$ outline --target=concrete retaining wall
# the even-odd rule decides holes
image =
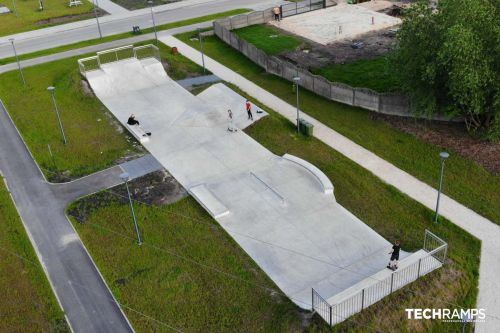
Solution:
[[[362,108],[384,114],[411,117],[419,117],[410,111],[411,110],[407,96],[395,94],[385,94],[364,88],[354,88],[341,83],[331,82],[323,77],[315,75],[306,70],[273,56],[269,56],[253,45],[242,39],[235,34],[231,30],[245,27],[251,25],[267,23],[273,19],[272,9],[262,11],[258,11],[247,14],[237,16],[230,19],[225,19],[214,21],[214,33],[226,43],[239,51],[268,72],[290,81],[298,75],[300,78],[299,85],[305,89],[309,90],[325,98],[345,104]],[[451,120],[441,115],[434,115],[429,119],[438,120]],[[462,121],[459,119],[453,119],[453,121]]]

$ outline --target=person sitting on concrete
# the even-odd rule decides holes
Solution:
[[[276,6],[277,7],[274,7],[272,11],[273,11],[275,21],[280,21],[281,17],[281,12],[280,7]]]
[[[139,121],[135,119],[135,115],[133,114],[128,118],[127,123],[127,124],[132,126],[135,125],[140,125]]]
[[[390,261],[387,267],[388,268],[394,270],[395,270],[398,268],[398,264],[400,249],[401,248],[399,239],[397,240],[393,246],[391,251],[388,253],[392,255],[391,256]]]
[[[233,120],[233,114],[231,110],[229,108],[228,113],[228,121],[229,119],[228,131],[232,132],[236,132],[237,130],[238,129],[234,127]]]

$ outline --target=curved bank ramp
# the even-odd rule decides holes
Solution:
[[[228,132],[227,108],[231,108],[235,116],[234,124],[241,129],[251,124],[246,115],[243,98],[222,84],[214,85],[198,96],[194,96],[167,76],[161,63],[152,57],[140,60],[134,57],[128,57],[122,60],[99,65],[95,70],[83,71],[96,95],[125,127],[129,116],[134,113],[144,131],[153,133],[143,145],[196,199],[238,243],[268,275],[286,295],[302,308],[312,309],[312,288],[327,300],[382,271],[390,272],[386,268],[391,244],[335,201],[332,184],[319,170],[295,157],[276,156],[240,130]],[[410,256],[403,252],[401,258]]]

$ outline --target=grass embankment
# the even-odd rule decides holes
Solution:
[[[39,10],[40,5],[38,0],[25,0],[21,1],[14,1],[18,14],[17,18],[13,9],[13,2],[9,1],[3,2],[3,5],[8,7],[11,11],[11,13],[0,15],[0,36],[2,36],[38,29],[51,26],[89,18],[93,16],[93,6],[91,2],[86,0],[82,0],[82,5],[71,7],[68,6],[69,0],[54,0],[44,1],[44,11]]]
[[[330,101],[303,89],[300,94],[301,108],[306,113],[400,168],[415,176],[433,187],[437,187],[440,167],[439,152],[443,149],[424,142],[416,137],[393,128],[382,120],[373,118],[373,113],[365,110]],[[477,163],[462,157],[452,152],[446,164],[443,192],[500,225],[500,196],[498,192],[500,185],[500,176],[494,176]],[[206,54],[277,96],[295,106],[295,95],[291,87],[291,83],[276,76],[265,73],[259,66],[253,63],[243,55],[216,37],[206,37],[204,45]],[[193,32],[178,35],[176,36],[194,48],[198,48],[198,44],[189,40]]]
[[[68,213],[78,215],[86,211],[87,217],[80,223],[73,219],[76,228],[119,301],[134,310],[125,310],[137,332],[166,331],[165,323],[188,332],[270,332],[329,331],[316,315],[312,322],[301,328],[301,314],[289,300],[264,288],[277,289],[266,276],[203,209],[191,197],[170,205],[157,208],[136,203],[136,210],[145,243],[141,248],[134,244],[135,236],[126,199],[104,192],[81,200],[71,205]],[[384,332],[410,331],[415,332],[456,332],[461,324],[442,323],[438,321],[407,321],[404,307],[451,307],[450,303],[472,308],[476,301],[480,242],[445,219],[435,226],[432,221],[432,212],[396,190],[318,140],[297,135],[292,123],[271,111],[271,115],[246,130],[249,135],[277,154],[290,153],[308,160],[320,168],[334,182],[337,200],[387,239],[402,239],[405,250],[414,250],[422,247],[424,230],[428,228],[446,239],[450,245],[449,260],[443,268],[415,282],[346,322],[335,327],[334,331],[366,332],[369,327]],[[150,316],[153,320],[138,315],[136,310]],[[195,260],[203,265],[195,264],[189,260]],[[188,258],[182,260],[178,254]]]
[[[54,181],[63,181],[86,175],[101,170],[114,164],[125,156],[134,155],[143,152],[139,144],[129,136],[122,134],[122,127],[96,97],[82,90],[82,81],[77,64],[77,57],[67,59],[27,68],[23,71],[28,85],[23,86],[17,71],[8,72],[0,75],[0,96],[36,160],[49,180]],[[161,44],[160,49],[162,58],[170,64],[169,75],[175,79],[183,79],[189,74],[202,73],[202,69],[180,55],[175,56],[171,55],[171,49]],[[50,94],[46,88],[52,85],[56,87],[56,97],[68,144],[63,144],[56,116]],[[48,144],[51,148],[52,158],[49,153]],[[151,43],[151,40],[136,45]]]
[[[276,55],[285,52],[289,52],[295,50],[305,42],[300,39],[290,35],[284,34],[282,30],[268,25],[253,25],[244,28],[233,30],[238,36],[252,44],[269,55]]]
[[[139,0],[113,0],[115,3],[129,10],[134,10],[149,7],[149,5],[147,1]],[[179,1],[180,0],[157,0],[155,1],[154,2],[154,6],[158,6],[167,4]]]
[[[0,302],[0,332],[70,332],[63,313],[57,302],[30,242],[7,189],[2,178],[0,178],[0,288],[2,295]]]
[[[332,82],[340,82],[354,87],[367,88],[380,92],[388,92],[397,91],[399,88],[399,84],[397,79],[390,69],[389,59],[383,56],[379,58],[358,60],[350,63],[342,64],[334,64],[318,69],[312,71],[313,73],[324,77]]]
[[[136,36],[131,32],[127,32],[101,38],[97,38],[57,47],[25,54],[19,55],[19,60],[25,60],[66,51],[99,44],[103,43]],[[195,24],[214,20],[244,13],[251,11],[250,9],[237,9],[219,13],[170,23],[157,26],[157,31],[166,30]],[[15,56],[11,57],[0,59],[0,65],[4,65],[10,63],[16,62]],[[148,33],[153,32],[153,28],[142,29],[142,33]],[[97,29],[96,34],[97,36]]]

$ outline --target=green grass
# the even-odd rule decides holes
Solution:
[[[334,64],[311,71],[315,74],[320,75],[332,82],[340,82],[354,87],[367,88],[380,92],[386,92],[397,91],[399,87],[398,80],[389,68],[390,65],[387,57],[380,57],[372,59],[365,59],[343,64]]]
[[[3,36],[46,27],[78,20],[91,18],[93,6],[91,2],[86,0],[82,1],[82,5],[70,8],[68,5],[69,0],[44,0],[45,10],[39,11],[39,0],[17,0],[15,3],[19,17],[17,17],[13,12],[12,0],[2,2],[6,6],[12,11],[8,14],[4,14],[0,16],[0,36]],[[39,21],[50,19],[64,17],[63,16],[74,15],[76,17],[68,19],[63,22],[43,23]]]
[[[168,206],[154,207],[136,204],[136,211],[145,243],[140,247],[133,242],[135,235],[131,225],[129,208],[126,201],[110,198],[105,192],[92,196],[90,200],[99,202],[101,209],[95,209],[83,225],[72,218],[73,223],[96,263],[120,303],[125,304],[124,311],[137,332],[172,332],[166,325],[173,326],[185,332],[300,332],[299,311],[288,299],[272,291],[278,289],[246,254],[191,197]],[[84,199],[71,206],[69,210],[85,207],[89,203]],[[151,320],[139,313],[149,316]],[[198,265],[192,261],[203,263]]]
[[[19,55],[19,60],[25,60],[66,51],[99,44],[136,36],[131,32],[127,32],[101,38],[97,38],[66,45],[25,54]],[[226,17],[245,13],[251,11],[250,9],[236,9],[228,11],[199,17],[170,23],[157,26],[158,31],[171,29],[183,26],[191,25],[214,20]],[[14,56],[6,58],[0,59],[0,65],[3,65],[17,61]],[[148,33],[153,32],[153,28],[147,28],[142,30],[143,33]],[[97,29],[96,34],[97,36]]]
[[[129,10],[134,10],[149,7],[149,5],[147,1],[141,0],[113,0],[115,3]],[[175,2],[180,1],[178,0],[155,0],[154,2],[154,6],[158,6]]]
[[[382,120],[372,118],[372,112],[330,101],[303,89],[300,95],[302,110],[338,132],[421,180],[432,186],[437,188],[440,166],[439,153],[443,148],[426,143],[412,135],[404,133],[392,127]],[[493,175],[478,164],[451,151],[451,155],[446,164],[443,191],[461,203],[498,224],[500,220],[500,176]],[[216,37],[207,37],[204,44],[206,54],[277,96],[295,106],[295,95],[291,87],[291,83],[275,76],[266,73],[257,65]],[[193,47],[198,49],[198,44],[189,40],[193,32],[177,35],[177,37]]]
[[[82,89],[82,79],[78,70],[77,57],[26,68],[24,72],[28,84],[24,87],[21,82],[17,71],[8,72],[0,75],[0,96],[36,160],[50,181],[64,181],[89,174],[113,165],[124,156],[137,154],[143,151],[138,143],[129,136],[120,133],[122,128],[96,97],[85,94]],[[189,75],[202,73],[202,68],[189,61],[181,55],[172,56],[170,47],[160,44],[161,57],[170,64],[169,75],[175,79],[183,79]],[[58,106],[61,112],[61,118],[69,143],[65,146],[62,141],[50,95],[46,88],[51,85],[55,86]],[[51,146],[53,158],[49,154],[48,145]],[[136,45],[151,43],[151,40]]]
[[[0,302],[0,332],[70,332],[63,313],[57,302],[42,268],[37,258],[7,189],[2,178],[0,178],[0,288],[2,295]]]
[[[241,38],[252,44],[269,55],[274,55],[295,50],[304,43],[301,39],[285,34],[279,29],[268,25],[253,25],[243,28],[234,30],[235,33]]]
[[[134,233],[126,200],[104,192],[78,201],[69,207],[69,211],[88,211],[90,215],[81,223],[71,219],[118,300],[128,306],[125,310],[137,332],[168,331],[159,321],[189,332],[324,332],[328,330],[316,315],[307,328],[300,328],[301,315],[297,308],[285,298],[259,287],[277,288],[244,252],[192,198],[184,199],[173,205],[158,207],[135,204],[145,243],[141,248],[134,244]],[[443,218],[437,226],[432,221],[432,212],[380,180],[367,171],[316,139],[297,135],[291,123],[271,110],[265,109],[271,114],[246,130],[249,135],[278,155],[290,153],[310,161],[321,169],[334,182],[336,198],[339,202],[387,239],[402,239],[404,250],[415,250],[422,247],[424,229],[429,229],[446,239],[450,245],[449,258],[445,266],[392,295],[346,322],[335,327],[334,331],[366,332],[367,326],[383,332],[456,332],[461,325],[431,321],[406,321],[404,307],[450,307],[450,303],[472,308],[476,303],[480,242]],[[171,254],[179,254],[211,267],[217,267],[218,271],[197,265]],[[137,313],[142,312],[154,320],[142,316]]]

